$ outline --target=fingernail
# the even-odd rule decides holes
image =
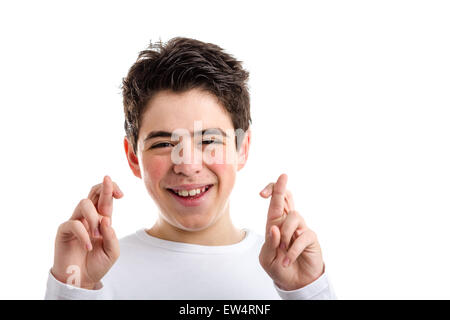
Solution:
[[[281,243],[280,245],[280,249],[284,250],[286,247],[284,243]]]
[[[89,251],[93,250],[92,249],[92,245],[89,243],[86,244],[86,249]]]
[[[284,259],[282,265],[283,263],[283,267],[287,267],[290,263],[290,259],[288,257],[284,257],[286,258]]]
[[[99,237],[100,235],[98,228],[97,227],[94,231],[94,237]]]

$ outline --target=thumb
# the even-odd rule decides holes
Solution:
[[[263,266],[270,266],[277,256],[277,250],[280,244],[281,236],[278,226],[274,225],[271,227],[266,235],[266,240],[261,250],[260,257],[260,261]]]
[[[111,226],[111,218],[103,216],[100,226],[100,231],[103,238],[103,250],[113,263],[116,261],[120,254],[119,242],[116,235],[114,230]]]
[[[269,238],[270,248],[276,251],[280,244],[281,238],[281,233],[279,227],[275,225],[273,225],[269,230]]]

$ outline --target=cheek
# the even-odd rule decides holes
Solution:
[[[166,157],[152,157],[144,160],[144,176],[145,184],[150,187],[151,186],[159,183],[166,173],[170,166],[165,158]]]
[[[222,145],[210,144],[204,149],[203,154],[204,161],[209,164],[231,164],[236,163],[237,155],[235,148],[231,144]]]
[[[219,179],[219,183],[221,184],[221,189],[230,190],[233,188],[235,180],[236,174],[236,169],[234,164],[213,164],[208,167],[216,174],[216,175]]]

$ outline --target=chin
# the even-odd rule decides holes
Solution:
[[[176,223],[174,225],[179,228],[183,230],[192,232],[195,231],[200,231],[206,229],[212,225],[213,223],[213,218],[215,217],[210,217],[200,216],[196,217],[190,216],[192,217],[185,217],[177,219],[175,219]]]

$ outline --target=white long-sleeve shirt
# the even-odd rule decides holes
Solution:
[[[262,268],[259,262],[259,253],[265,238],[249,229],[244,229],[246,233],[245,238],[237,244],[221,246],[208,246],[164,240],[148,235],[143,228],[125,237],[120,240],[121,253],[119,258],[102,280],[100,288],[95,290],[88,290],[60,282],[49,272],[45,299],[122,299],[213,300],[221,300],[232,299],[238,300],[315,299],[336,299],[335,295],[331,286],[326,272],[318,279],[305,287],[291,291],[286,291],[279,288]]]

